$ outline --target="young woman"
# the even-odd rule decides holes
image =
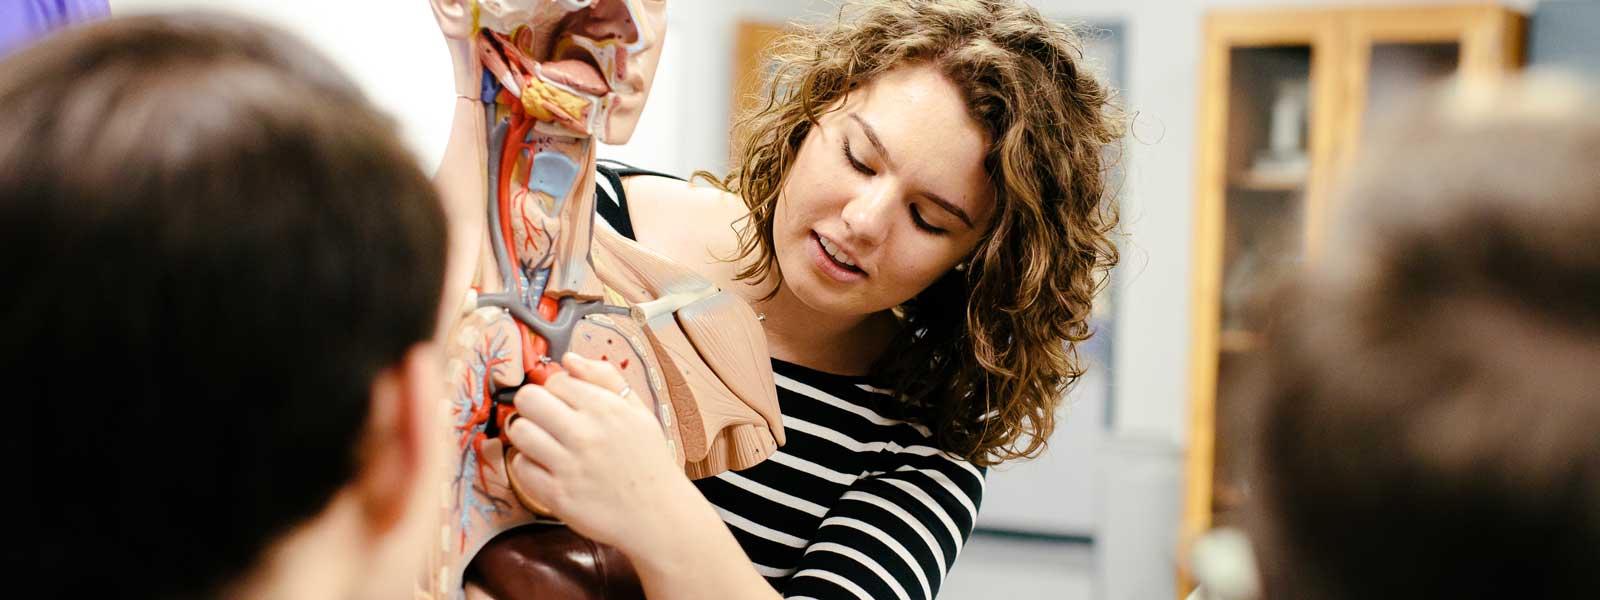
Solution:
[[[566,523],[598,542],[615,545],[633,562],[651,599],[810,597],[932,598],[973,526],[987,466],[1037,452],[1051,431],[1060,394],[1081,372],[1073,347],[1088,337],[1091,304],[1117,254],[1110,237],[1117,216],[1105,193],[1104,147],[1120,135],[1108,91],[1083,69],[1075,35],[1016,1],[879,2],[846,14],[834,28],[796,38],[782,56],[768,105],[740,127],[737,169],[712,187],[612,171],[618,210],[601,211],[612,226],[745,297],[764,318],[788,440],[776,455],[755,467],[692,483],[669,461],[655,419],[618,395],[629,393],[614,369],[568,356],[569,377],[559,376],[517,398],[521,418],[508,432],[522,454],[512,472]]]

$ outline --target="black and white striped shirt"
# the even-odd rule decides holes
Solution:
[[[857,378],[828,374],[774,359],[773,363],[787,444],[766,461],[743,471],[731,472],[696,482],[703,494],[714,504],[760,573],[786,597],[914,599],[933,598],[973,527],[984,484],[984,471],[933,447],[927,429],[881,416],[877,407],[892,397]]]
[[[786,598],[916,600],[933,598],[973,528],[984,487],[985,471],[936,448],[927,428],[882,416],[891,394],[867,384],[866,378],[828,374],[776,359],[772,361],[787,443],[769,459],[753,467],[697,481],[698,488],[716,508],[758,571]],[[619,177],[641,172],[629,169],[614,170],[601,166],[601,214],[615,228],[632,237]]]

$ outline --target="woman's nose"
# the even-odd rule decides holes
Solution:
[[[844,206],[841,217],[854,243],[863,246],[874,246],[882,242],[890,227],[892,215],[897,205],[898,194],[891,182],[881,180],[865,188]]]

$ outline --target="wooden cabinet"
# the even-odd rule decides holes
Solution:
[[[1181,538],[1184,548],[1209,527],[1230,522],[1230,514],[1249,494],[1249,485],[1230,456],[1243,428],[1226,404],[1229,370],[1261,346],[1261,321],[1250,309],[1265,285],[1320,253],[1339,251],[1319,244],[1328,224],[1335,181],[1352,160],[1364,129],[1374,122],[1373,116],[1457,72],[1492,78],[1516,69],[1522,57],[1524,18],[1504,8],[1484,5],[1377,9],[1344,9],[1216,12],[1207,16],[1201,87],[1195,225],[1190,443]]]
[[[741,118],[764,106],[766,99],[764,86],[770,79],[775,66],[769,54],[782,37],[796,31],[792,25],[755,21],[741,21],[737,27],[732,77],[733,85],[733,95],[730,105],[730,128]]]

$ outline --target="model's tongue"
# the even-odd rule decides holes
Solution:
[[[611,90],[594,66],[582,60],[576,59],[565,59],[561,60],[540,63],[540,69],[546,78],[570,87],[578,91],[598,96],[605,95]]]

